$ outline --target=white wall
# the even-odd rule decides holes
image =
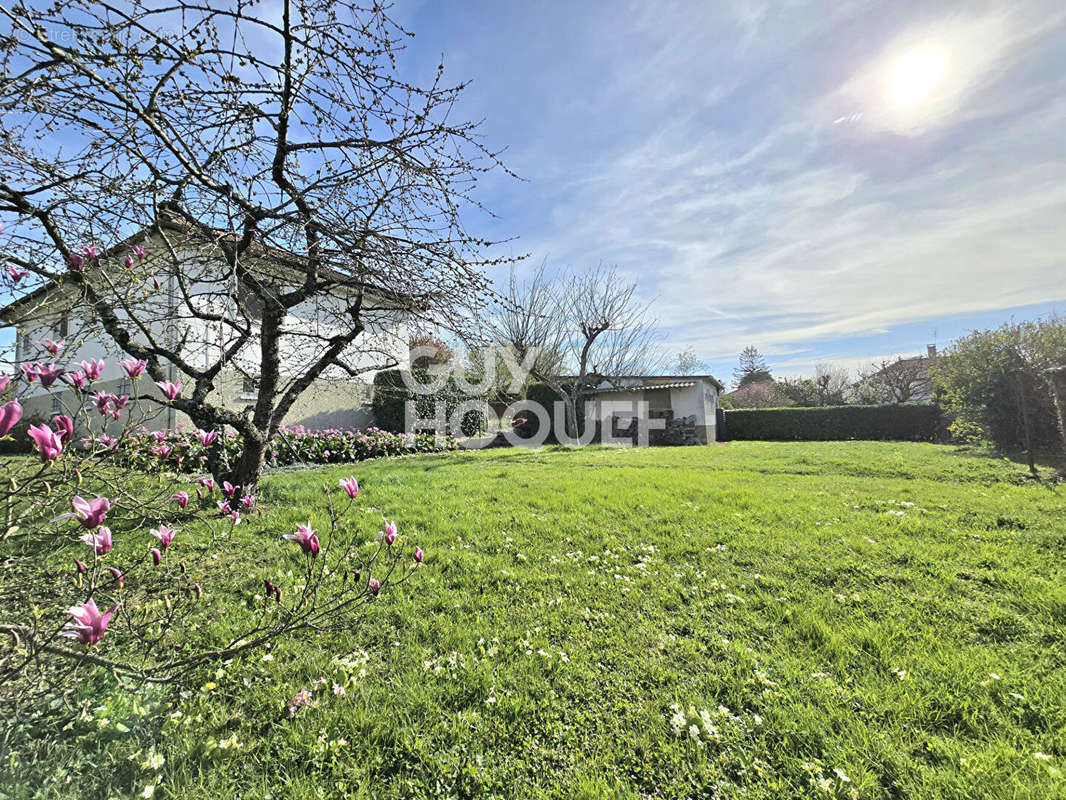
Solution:
[[[144,297],[138,297],[135,316],[158,342],[175,342],[185,337],[182,357],[189,363],[202,368],[217,361],[234,339],[228,326],[196,319],[173,282],[164,275],[155,276],[163,288],[149,292],[150,274],[144,287],[131,287],[133,291],[144,288]],[[19,324],[17,357],[18,361],[55,361],[66,366],[90,358],[103,359],[106,365],[101,380],[119,380],[125,376],[118,362],[127,357],[106,333],[83,318],[70,316],[67,350],[56,360],[43,349],[45,338],[59,339],[60,314],[46,314]],[[387,304],[368,294],[364,301],[364,331],[346,351],[343,360],[356,370],[369,370],[360,375],[363,381],[372,382],[375,372],[369,368],[395,362],[404,367],[409,366],[407,313],[396,309],[373,309]],[[325,343],[315,337],[336,335],[347,329],[350,319],[345,313],[345,297],[327,297],[297,305],[284,321],[284,330],[309,335],[283,338],[280,356],[282,376],[297,375],[323,351]],[[195,307],[215,313],[233,313],[228,300],[218,295],[218,285],[192,282],[188,290]],[[255,337],[233,360],[234,366],[253,376],[259,373],[260,349]],[[184,262],[192,264],[191,270],[212,268],[191,252],[178,254]],[[336,380],[352,380],[347,372],[333,366],[322,376]],[[136,341],[148,341],[131,319],[128,328]],[[163,252],[166,246],[160,239],[148,243],[149,252]],[[47,391],[35,383],[29,393],[41,394]]]

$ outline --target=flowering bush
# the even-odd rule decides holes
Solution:
[[[347,463],[380,457],[448,451],[458,449],[457,441],[451,437],[438,437],[428,433],[392,433],[373,427],[363,430],[328,429],[315,431],[296,426],[282,429],[267,452],[266,466],[277,467],[299,464]],[[240,436],[232,432],[219,436],[213,431],[209,433],[179,426],[173,430],[150,432],[142,430],[126,437],[114,452],[120,464],[136,469],[157,470],[162,468],[185,472],[208,470],[212,455],[225,463],[233,461],[242,449]]]
[[[360,487],[353,476],[326,490],[323,509],[312,510],[307,523],[292,530],[275,530],[264,524],[254,491],[203,475],[193,485],[178,488],[163,482],[160,467],[192,470],[206,465],[211,447],[224,451],[236,438],[207,431],[144,432],[145,417],[130,419],[144,367],[139,361],[122,364],[134,386],[132,397],[93,390],[105,364],[94,360],[76,370],[37,363],[23,365],[22,394],[37,380],[49,391],[60,375],[74,392],[75,404],[23,433],[13,433],[23,414],[18,396],[0,406],[0,439],[29,436],[35,459],[8,459],[0,464],[6,487],[7,530],[0,543],[6,574],[0,605],[0,631],[9,637],[0,653],[0,697],[55,689],[84,665],[106,666],[111,672],[161,680],[180,680],[199,664],[225,658],[300,630],[346,630],[362,617],[368,604],[390,585],[407,579],[423,561],[423,550],[403,543],[394,522],[383,522],[376,541],[344,517],[355,507]],[[374,430],[363,432],[284,431],[271,460],[329,462],[441,448],[429,437],[397,436]],[[233,532],[253,519],[275,547],[242,547]],[[233,596],[232,574],[246,575],[244,598]],[[63,342],[47,342],[46,347],[53,357],[63,351]],[[285,569],[276,548],[301,568]],[[0,375],[0,393],[7,389],[12,379]]]

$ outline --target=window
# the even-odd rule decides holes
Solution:
[[[131,382],[129,378],[123,378],[120,382],[118,390],[118,395],[129,395],[131,392]]]
[[[63,410],[59,396],[52,396],[52,414],[61,414]]]
[[[243,378],[241,393],[241,397],[250,396],[254,396],[257,394],[259,381],[257,377],[245,375]]]
[[[57,328],[57,334],[59,338],[66,338],[69,334],[69,320],[68,316],[64,314],[59,321]]]

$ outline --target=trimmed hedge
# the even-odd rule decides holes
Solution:
[[[436,402],[444,402],[449,420],[457,405],[469,399],[485,399],[468,397],[451,377],[435,394],[423,395],[412,392],[405,383],[404,374],[400,369],[379,371],[375,376],[372,409],[377,427],[390,432],[402,433],[405,429],[405,402],[413,399],[419,418],[433,419]],[[462,434],[472,436],[485,427],[484,415],[475,411],[468,411],[461,420]],[[434,380],[427,370],[416,369],[411,372],[418,383],[431,384]],[[460,435],[459,431],[448,431],[452,435]]]
[[[943,429],[940,409],[934,405],[905,405],[857,405],[764,409],[725,410],[725,415],[728,437],[733,440],[878,440],[940,441]]]

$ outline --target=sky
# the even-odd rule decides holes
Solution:
[[[1066,5],[1052,2],[760,2],[532,2],[399,0],[394,15],[414,34],[400,67],[414,77],[429,77],[443,55],[446,78],[471,81],[455,113],[482,120],[487,145],[506,148],[505,161],[523,180],[498,175],[482,184],[480,198],[497,216],[471,215],[471,228],[497,239],[517,237],[501,249],[560,272],[605,262],[617,265],[654,307],[668,353],[692,347],[718,377],[729,377],[741,347],[756,345],[777,375],[810,373],[819,361],[853,367],[946,344],[963,333],[1066,309]]]
[[[396,0],[391,15],[415,35],[397,61],[404,77],[427,84],[443,58],[446,81],[469,81],[452,117],[481,120],[487,147],[506,148],[504,160],[522,179],[498,172],[479,182],[478,198],[495,216],[473,210],[466,218],[473,233],[503,241],[496,255],[528,255],[521,270],[545,263],[553,274],[612,263],[654,308],[666,353],[692,348],[718,378],[728,379],[742,347],[756,345],[777,376],[811,374],[818,362],[854,369],[949,342],[970,331],[1066,310],[1066,4],[1045,0],[922,2],[719,0],[650,3],[621,0]]]

